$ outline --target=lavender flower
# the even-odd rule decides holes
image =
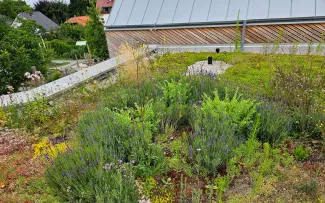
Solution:
[[[113,161],[112,163],[108,163],[104,165],[103,169],[107,171],[113,170],[112,169],[114,165]]]

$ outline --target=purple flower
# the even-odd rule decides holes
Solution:
[[[196,104],[197,106],[201,106],[202,105],[202,101],[197,101]]]

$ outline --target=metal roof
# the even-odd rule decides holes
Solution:
[[[190,27],[197,26],[213,26],[229,24],[235,24],[238,14],[240,10],[239,21],[247,20],[249,22],[268,22],[272,23],[278,22],[285,22],[310,21],[325,22],[325,0],[116,0],[109,18],[105,26],[105,30],[114,29],[141,29],[182,27],[186,26]]]
[[[34,21],[38,24],[44,27],[46,31],[55,30],[59,28],[59,26],[46,16],[40,12],[38,11],[34,11],[36,12],[25,12],[19,13],[19,15],[29,20],[33,20]]]

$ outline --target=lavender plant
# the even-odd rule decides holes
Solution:
[[[92,202],[96,199],[96,202],[135,202],[136,196],[136,191],[133,184],[134,176],[151,176],[163,170],[165,165],[164,157],[160,146],[153,142],[151,130],[153,125],[144,119],[145,115],[140,115],[137,117],[131,117],[130,110],[119,110],[112,111],[108,109],[101,109],[83,117],[79,123],[79,130],[77,138],[78,146],[69,153],[59,155],[57,159],[53,160],[53,166],[49,166],[46,175],[47,182],[56,195],[60,196],[63,200],[70,201]],[[66,191],[69,186],[69,192]]]
[[[46,171],[45,176],[46,181],[52,192],[55,195],[63,202],[107,202],[111,203],[120,202],[137,202],[138,198],[135,186],[135,182],[131,163],[115,162],[106,163],[103,157],[104,151],[93,148],[74,149],[68,153],[62,154],[53,161],[53,165]]]
[[[279,107],[279,105],[274,103],[268,102],[262,102],[262,103],[258,105],[257,110],[258,112],[261,116],[261,124],[258,131],[257,135],[259,140],[264,143],[265,142],[267,142],[271,144],[277,144],[289,137],[291,135],[292,125],[292,117],[291,117],[285,112],[284,108]]]

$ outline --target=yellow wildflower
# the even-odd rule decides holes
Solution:
[[[5,184],[2,184],[1,187],[1,189],[4,189],[5,188]]]
[[[49,140],[45,140],[45,141],[40,142],[37,144],[36,144],[33,145],[35,158],[36,157],[41,157],[45,155],[46,155],[51,158],[55,157],[60,153],[62,153],[66,151],[67,150],[67,146],[65,143],[61,143],[53,146]]]

